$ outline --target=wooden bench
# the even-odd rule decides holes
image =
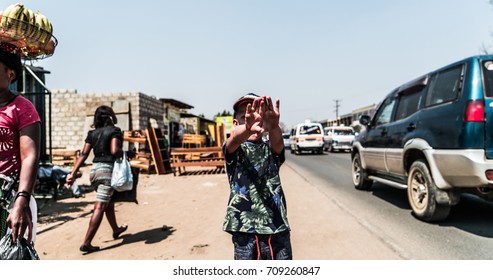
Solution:
[[[176,170],[180,174],[185,171],[185,167],[189,166],[206,167],[215,167],[218,169],[224,168],[225,162],[222,151],[222,147],[202,147],[198,148],[172,148],[170,153],[171,157],[171,164],[173,172],[176,177]]]
[[[186,148],[197,147],[199,148],[205,146],[205,140],[206,142],[205,135],[191,134],[185,134],[183,135],[182,144],[182,148],[188,147]]]
[[[52,155],[51,153],[52,159],[52,163],[54,164],[63,166],[73,164],[74,166],[80,154],[80,150],[58,149],[52,149]]]

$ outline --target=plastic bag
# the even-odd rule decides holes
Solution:
[[[128,191],[132,189],[133,185],[133,178],[131,169],[131,165],[127,159],[126,152],[123,152],[123,159],[119,159],[115,160],[112,174],[111,183],[111,187],[115,190],[120,192],[124,191]]]
[[[133,181],[133,187],[131,191],[117,192],[115,191],[111,197],[111,202],[132,202],[138,204],[137,195],[137,190],[139,177],[140,169],[135,167],[132,167]]]
[[[39,260],[39,257],[33,246],[24,238],[18,238],[17,243],[12,242],[12,232],[8,232],[0,241],[0,260]]]

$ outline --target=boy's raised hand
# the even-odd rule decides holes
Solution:
[[[276,104],[275,107],[270,96],[263,96],[262,99],[260,106],[261,108],[261,112],[260,112],[263,119],[263,125],[264,131],[268,132],[275,128],[279,127],[280,113],[280,103],[279,99],[276,100]]]
[[[265,130],[263,129],[262,110],[262,98],[256,98],[253,102],[252,104],[247,104],[245,116],[245,126],[246,130],[248,130],[254,133],[261,133]]]

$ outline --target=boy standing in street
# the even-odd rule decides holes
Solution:
[[[286,202],[282,188],[278,169],[285,160],[282,131],[279,126],[280,112],[279,114],[280,103],[277,99],[275,107],[270,97],[257,95],[250,93],[237,100],[233,106],[234,112],[233,128],[229,137],[223,146],[223,150],[226,161],[226,169],[230,185],[230,196],[223,228],[227,232],[231,233],[234,246],[234,259],[239,260],[270,259],[285,260],[292,259],[292,252],[290,238],[290,229],[287,218]],[[267,132],[270,140],[264,141],[262,137]]]

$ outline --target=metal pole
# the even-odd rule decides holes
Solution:
[[[50,158],[49,160],[51,164],[52,160],[52,112],[51,107],[52,109],[52,103],[51,92],[46,86],[40,78],[28,67],[27,68],[24,64],[24,69],[26,69],[32,76],[45,90],[48,95],[49,101],[49,114],[48,112],[49,119],[48,123],[49,129],[49,150]],[[23,81],[24,85],[23,90],[25,90],[25,86],[26,80],[25,76],[24,77]],[[24,71],[22,75],[26,75]]]

